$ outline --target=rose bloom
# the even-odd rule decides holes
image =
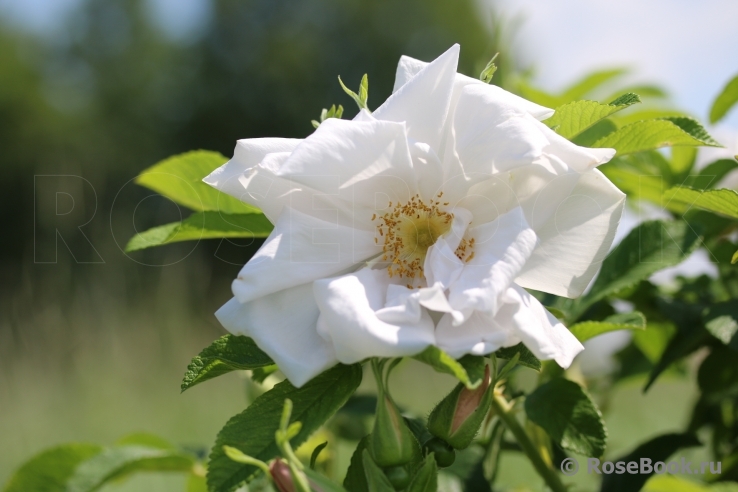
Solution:
[[[206,183],[260,209],[274,225],[274,230],[232,283],[233,297],[215,315],[231,333],[249,336],[270,355],[293,384],[299,386],[338,362],[350,364],[372,357],[398,357],[416,354],[433,344],[457,359],[466,354],[482,355],[523,342],[539,359],[552,359],[565,368],[584,347],[525,287],[566,297],[578,297],[591,280],[612,242],[626,197],[596,167],[612,158],[615,150],[583,148],[573,144],[540,122],[554,112],[493,86],[456,73],[459,49],[457,44],[429,64],[404,56],[399,63],[393,94],[373,113],[363,110],[352,120],[327,119],[305,140],[272,138],[238,140],[233,159],[204,179]]]

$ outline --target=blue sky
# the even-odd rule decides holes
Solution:
[[[525,20],[516,39],[516,51],[537,68],[537,82],[546,89],[558,89],[595,68],[618,66],[630,67],[633,80],[657,83],[667,89],[679,108],[685,109],[704,121],[711,101],[727,81],[738,72],[738,1],[733,0],[604,0],[498,0],[494,2],[497,10],[509,16],[521,14]],[[152,19],[174,39],[185,40],[195,35],[209,19],[210,0],[146,0]],[[84,0],[0,0],[0,12],[8,21],[43,35],[51,35],[67,13]],[[738,134],[738,110],[734,110],[721,126]]]
[[[634,80],[654,82],[666,88],[679,108],[689,111],[702,121],[706,120],[711,102],[728,80],[738,72],[738,0],[501,0],[494,5],[507,15],[522,14],[525,18],[515,45],[537,69],[537,80],[543,88],[558,89],[594,68],[621,66],[631,68]],[[723,126],[738,131],[738,108],[724,121]]]

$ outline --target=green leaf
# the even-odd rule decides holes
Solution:
[[[494,483],[497,475],[500,469],[500,459],[502,455],[502,449],[506,427],[500,418],[494,424],[490,433],[490,437],[486,447],[483,459],[479,464],[482,468],[482,472],[485,479],[490,483]]]
[[[697,207],[717,214],[736,219],[738,219],[738,192],[731,189],[703,190],[697,190],[686,187],[677,186],[666,191],[663,198],[669,209],[683,212],[688,210],[693,207]]]
[[[561,96],[561,98],[567,101],[571,101],[581,99],[604,84],[626,73],[627,69],[610,69],[590,73],[578,81],[567,88]]]
[[[568,139],[575,137],[599,121],[615,113],[632,105],[640,102],[640,98],[635,94],[630,93],[622,96],[608,104],[604,104],[597,102],[584,100],[572,102],[556,108],[555,114],[543,122],[551,128],[555,128],[557,133]]]
[[[687,480],[671,475],[656,475],[646,482],[643,489],[643,492],[709,492],[714,489],[709,488],[705,485],[697,483],[693,481]]]
[[[279,370],[278,366],[275,364],[270,365],[253,369],[251,376],[252,380],[258,383],[263,383],[268,376]]]
[[[676,333],[677,329],[674,325],[668,322],[648,322],[648,330],[638,331],[634,332],[633,343],[651,363],[655,365],[661,358],[670,341]]]
[[[363,104],[365,108],[367,107],[368,95],[368,89],[369,91],[368,82],[368,75],[364,74],[362,78],[360,83],[359,94],[359,98]]]
[[[715,347],[703,361],[700,366],[697,375],[697,379],[698,385],[705,399],[712,403],[716,403],[725,398],[732,398],[738,395],[738,360],[734,351],[726,347]]]
[[[605,428],[601,413],[589,396],[577,383],[561,378],[556,378],[540,386],[525,399],[525,410],[528,418],[546,431],[553,441],[566,450],[592,457],[601,456],[605,451],[607,440],[607,432]]]
[[[647,98],[663,99],[669,97],[665,90],[660,87],[653,85],[645,85],[632,85],[622,88],[613,94],[608,98],[604,99],[612,99],[625,93],[634,93],[639,94],[640,97]]]
[[[572,142],[578,145],[586,147],[595,147],[595,143],[601,139],[615,132],[619,128],[610,118],[601,120],[572,139]]]
[[[311,455],[310,462],[310,468],[314,470],[316,462],[320,454],[323,449],[328,445],[328,444],[327,440],[315,447]]]
[[[540,371],[541,367],[541,363],[525,345],[522,342],[514,346],[498,349],[493,355],[499,358],[508,360],[512,359],[519,354],[518,364],[528,367],[536,371]]]
[[[394,488],[385,474],[373,461],[368,450],[364,450],[362,454],[362,461],[365,475],[369,490],[373,492],[395,492],[395,488]]]
[[[490,60],[482,71],[479,78],[482,81],[488,84],[490,84],[497,69],[497,67],[494,62],[497,57],[498,57],[499,53],[496,53]]]
[[[738,162],[734,159],[720,159],[708,165],[700,171],[698,175],[694,176],[690,176],[684,184],[689,187],[695,189],[706,189],[713,188],[730,172],[738,168]]]
[[[438,490],[438,470],[435,458],[432,452],[425,459],[422,465],[415,474],[411,482],[405,490],[407,492],[434,492]]]
[[[612,315],[602,321],[588,321],[580,322],[568,328],[580,342],[584,342],[599,335],[609,332],[628,329],[633,330],[643,330],[646,326],[646,318],[642,313],[635,311],[635,312]]]
[[[676,265],[688,257],[701,244],[701,239],[685,221],[648,221],[641,224],[629,233],[604,261],[600,272],[588,293],[573,302],[571,310],[575,319],[594,303],[620,290],[634,285],[647,278],[658,270]]]
[[[715,100],[710,111],[710,123],[714,124],[722,119],[727,113],[738,101],[738,75],[729,81]]]
[[[311,380],[300,388],[296,388],[288,381],[281,382],[255,400],[246,410],[230,419],[219,433],[210,456],[207,481],[211,492],[224,492],[232,490],[245,481],[249,480],[258,469],[253,466],[240,464],[228,459],[223,450],[224,445],[235,447],[245,454],[261,461],[268,461],[280,453],[275,441],[275,433],[279,426],[285,399],[293,401],[292,422],[298,421],[302,423],[301,431],[291,440],[291,444],[296,448],[321,426],[339,409],[343,406],[361,383],[362,371],[360,364],[349,365],[337,365]]]
[[[204,476],[196,475],[189,475],[187,481],[186,488],[186,492],[208,492],[206,480]]]
[[[140,432],[138,433],[133,433],[125,436],[117,440],[116,445],[119,446],[141,446],[165,450],[174,450],[176,449],[170,442],[159,436],[147,433]]]
[[[343,484],[344,488],[352,492],[369,492],[367,486],[367,482],[364,470],[363,459],[363,454],[369,443],[369,436],[364,436],[359,442],[351,458],[349,467],[346,474]]]
[[[311,469],[302,470],[308,478],[312,489],[321,492],[348,492],[344,488],[328,479],[328,478],[317,472]]]
[[[623,167],[606,165],[601,170],[618,188],[632,198],[647,200],[661,206],[665,185],[665,181],[663,176],[655,175],[645,175]]]
[[[172,450],[166,450],[141,446],[122,446],[105,450],[80,464],[68,482],[66,492],[91,492],[97,490],[111,480],[118,479],[133,473],[143,471],[173,471],[190,472],[195,462],[192,457]]]
[[[707,331],[701,326],[691,326],[687,328],[682,326],[670,340],[660,358],[650,373],[649,378],[644,388],[644,393],[648,390],[660,375],[674,363],[694,352],[705,345],[709,342],[709,336]]]
[[[338,78],[339,83],[346,94],[350,96],[356,103],[360,110],[365,109],[369,110],[367,105],[368,93],[368,75],[364,74],[361,81],[359,90],[358,94],[349,89],[343,82],[340,76]]]
[[[710,333],[724,344],[729,346],[735,350],[738,350],[738,318],[738,299],[708,306],[702,316],[705,323],[705,327]]]
[[[218,212],[198,212],[191,215],[182,221],[158,226],[135,235],[128,243],[126,247],[126,252],[130,252],[183,241],[219,238],[265,238],[271,233],[273,226],[263,214],[259,213],[235,214],[226,214]]]
[[[66,444],[43,451],[27,461],[17,469],[4,488],[3,492],[66,492],[66,483],[80,464],[101,452],[103,448],[97,445],[82,443],[74,443]]]
[[[229,160],[218,152],[199,150],[173,156],[164,160],[145,170],[136,178],[135,183],[155,191],[177,203],[196,211],[218,211],[226,214],[257,213],[261,211],[217,190],[202,182],[203,178]]]
[[[689,146],[679,146],[670,148],[671,156],[670,167],[674,175],[685,176],[692,170],[696,161],[697,153],[698,148]]]
[[[640,121],[627,125],[593,143],[593,147],[615,148],[617,155],[621,155],[655,149],[660,147],[685,145],[692,146],[720,146],[697,121],[687,117],[671,117]]]
[[[652,460],[652,464],[660,461],[667,462],[669,457],[679,449],[700,446],[700,442],[692,434],[666,434],[657,437],[640,445],[633,451],[627,455],[609,461],[616,462],[622,461],[627,463],[633,461],[640,462],[640,458],[647,458]],[[602,484],[600,492],[639,492],[649,477],[649,474],[617,474],[613,473],[608,475],[603,474]]]
[[[235,370],[244,370],[260,368],[274,364],[271,358],[259,348],[251,338],[243,336],[238,336],[229,334],[217,339],[190,362],[181,385],[181,390],[184,391],[197,384]]]
[[[477,387],[481,384],[484,371],[484,358],[467,355],[457,361],[440,349],[434,346],[430,346],[422,352],[411,357],[432,367],[437,371],[454,376],[468,388],[473,389]]]

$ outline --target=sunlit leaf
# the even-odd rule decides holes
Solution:
[[[618,314],[610,316],[602,321],[587,321],[581,322],[569,327],[570,331],[580,342],[584,342],[594,337],[608,332],[622,330],[643,330],[646,326],[646,318],[641,312],[635,312]]]
[[[720,159],[706,166],[696,175],[690,176],[684,184],[686,186],[695,189],[708,189],[713,188],[729,173],[738,168],[738,162],[734,159]]]
[[[475,388],[481,383],[484,372],[484,358],[470,355],[465,356],[458,360],[454,359],[443,351],[435,346],[429,346],[427,349],[413,357],[414,359],[429,365],[439,372],[449,374],[454,376],[467,387],[471,389]]]
[[[686,187],[675,187],[668,190],[664,193],[664,202],[674,210],[685,211],[693,207],[699,208],[731,218],[738,219],[738,192],[731,189],[703,190],[696,190]]]
[[[596,89],[620,76],[624,75],[627,71],[626,69],[619,68],[593,72],[587,75],[578,81],[571,85],[561,94],[561,98],[567,101],[572,101],[582,99]]]
[[[702,315],[705,327],[711,334],[723,343],[738,351],[738,300],[731,300],[725,302],[714,304],[705,309]]]
[[[715,123],[721,120],[736,103],[738,103],[738,75],[729,81],[715,100],[710,111],[710,123]]]
[[[201,352],[198,356],[194,357],[188,366],[181,385],[181,392],[197,384],[235,370],[246,370],[266,367],[274,364],[271,358],[259,348],[251,338],[229,334],[219,338]]]
[[[618,155],[622,155],[669,146],[685,145],[694,146],[721,146],[706,131],[700,124],[691,118],[683,117],[673,117],[650,120],[640,121],[627,125],[593,143],[593,147],[603,147],[616,149]]]
[[[257,213],[259,210],[217,190],[202,182],[203,178],[229,160],[218,152],[199,150],[173,156],[164,160],[145,170],[136,178],[135,183],[148,188],[170,199],[176,203],[197,211],[218,211],[226,214]]]
[[[274,227],[262,213],[232,214],[226,214],[218,212],[196,212],[182,221],[158,226],[138,234],[131,238],[126,247],[126,252],[130,252],[183,241],[222,238],[264,238],[268,236]]]
[[[630,93],[624,95],[608,104],[604,104],[593,101],[584,100],[572,102],[556,108],[555,114],[543,122],[554,130],[558,133],[568,139],[575,137],[599,121],[632,105],[640,102],[640,98],[635,94]]]

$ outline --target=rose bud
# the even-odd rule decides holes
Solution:
[[[463,449],[469,446],[479,429],[491,405],[492,392],[490,386],[490,375],[489,366],[486,366],[482,383],[476,388],[471,390],[460,384],[434,408],[429,417],[428,426],[430,433],[446,442],[456,449]]]
[[[274,482],[275,486],[279,492],[295,492],[295,488],[289,465],[281,459],[275,459],[269,466],[270,473]]]
[[[420,455],[420,448],[418,442],[405,422],[398,409],[387,393],[381,391],[377,403],[375,424],[369,442],[369,449],[376,464],[383,468],[399,466],[409,463],[415,457]]]

